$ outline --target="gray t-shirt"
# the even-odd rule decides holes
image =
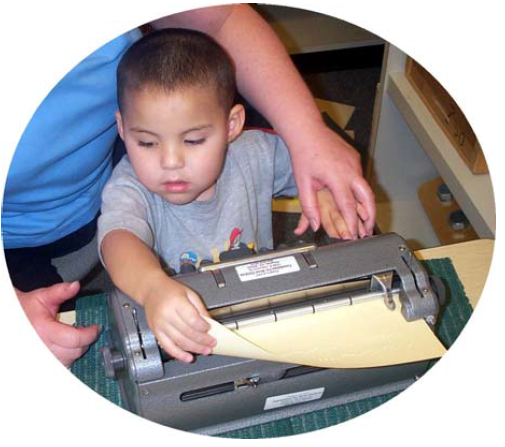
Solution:
[[[185,205],[174,205],[148,190],[137,179],[127,156],[117,165],[102,194],[102,213],[98,222],[98,238],[99,248],[105,235],[112,230],[125,229],[136,235],[157,253],[161,262],[179,272],[181,263],[190,263],[198,267],[202,259],[217,263],[220,253],[243,243],[256,250],[264,247],[273,248],[271,207],[273,196],[293,196],[297,194],[288,151],[282,140],[274,134],[256,130],[245,132],[229,146],[223,171],[218,180],[214,197],[207,201],[195,201]]]

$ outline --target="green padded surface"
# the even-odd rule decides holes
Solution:
[[[371,410],[392,398],[399,393],[393,393],[380,396],[284,419],[273,422],[220,434],[219,437],[253,439],[278,437],[299,434],[339,424]],[[101,324],[104,329],[96,343],[92,345],[87,353],[73,364],[71,370],[78,378],[104,397],[122,407],[121,398],[117,382],[106,378],[102,368],[99,354],[100,350],[105,344],[105,331],[108,327],[108,323],[106,308],[106,296],[102,294],[79,299],[76,306],[76,324]],[[446,293],[447,305],[442,309],[436,331],[438,337],[447,349],[452,345],[463,329],[472,313],[472,309],[450,259],[445,258],[423,261],[424,265],[429,272],[442,278],[446,287]]]

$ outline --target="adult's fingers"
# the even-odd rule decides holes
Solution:
[[[38,289],[32,292],[31,293],[53,313],[56,313],[62,303],[73,297],[78,293],[80,286],[79,282],[76,281],[71,283],[59,283],[49,287]]]
[[[317,192],[310,178],[303,178],[297,179],[297,184],[300,203],[303,215],[307,218],[310,225],[313,231],[317,231],[320,224],[320,214],[317,199]]]
[[[70,367],[74,361],[81,357],[87,351],[88,347],[76,348],[72,349],[64,348],[60,346],[56,345],[48,345],[50,350],[65,367]]]
[[[53,344],[68,349],[84,348],[88,346],[96,340],[100,332],[100,325],[93,325],[86,327],[75,327],[55,321],[49,321],[45,329],[48,341]]]

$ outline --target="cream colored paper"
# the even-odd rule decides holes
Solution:
[[[382,299],[369,302],[346,306],[276,322],[246,327],[236,331],[228,329],[213,320],[208,320],[211,325],[210,333],[218,342],[212,353],[216,354],[252,358],[320,367],[347,368],[376,367],[406,363],[441,357],[445,353],[445,349],[424,321],[406,322],[401,314],[399,302],[394,311],[387,309]]]
[[[321,112],[326,112],[330,117],[340,128],[344,129],[347,125],[351,117],[355,110],[354,106],[344,104],[325,100],[317,98],[315,98],[316,105]]]

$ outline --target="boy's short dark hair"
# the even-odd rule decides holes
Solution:
[[[125,93],[148,87],[158,88],[168,93],[189,87],[214,88],[217,94],[220,104],[227,113],[233,105],[235,97],[235,73],[233,64],[230,58],[223,48],[211,37],[201,32],[186,29],[168,28],[151,32],[133,44],[124,54],[117,69],[117,88],[119,109],[123,110]]]

